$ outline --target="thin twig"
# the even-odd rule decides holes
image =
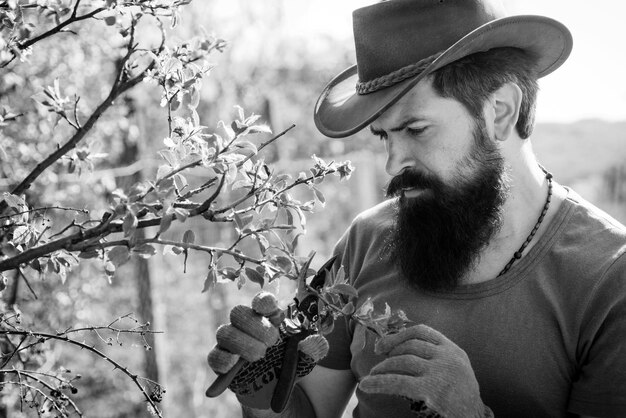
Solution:
[[[145,389],[139,382],[139,379],[150,381],[133,373],[126,367],[111,358],[93,346],[84,343],[70,338],[64,335],[56,335],[42,332],[11,330],[0,330],[0,335],[19,335],[43,338],[49,340],[59,340],[81,348],[91,352],[100,357],[112,365],[116,369],[128,376],[139,389],[147,401],[154,410],[158,417],[163,417],[157,406]]]
[[[257,148],[257,154],[263,149],[283,136],[291,130],[297,125],[293,124],[292,125],[262,144]],[[239,167],[244,165],[243,164],[252,158],[255,154],[252,154],[247,157],[236,165]]]
[[[3,383],[12,384],[19,384],[21,388],[24,384],[21,380],[22,375],[27,377],[30,379],[35,381],[50,390],[59,390],[35,374],[40,374],[49,378],[58,380],[63,382],[63,379],[50,374],[32,371],[13,369],[5,369],[0,371],[0,373],[10,374],[12,373],[17,375],[19,382],[13,382],[9,381]],[[64,394],[62,394],[64,400],[68,401],[79,416],[83,416],[82,412],[71,398]],[[51,399],[50,397],[38,389],[30,385],[25,385],[25,386],[38,392],[47,399]],[[57,404],[52,400],[53,405]],[[21,399],[23,394],[22,392],[20,397]],[[62,411],[57,408],[60,413]]]
[[[174,246],[186,249],[190,249],[209,253],[220,252],[226,254],[228,254],[237,259],[244,260],[248,262],[260,265],[263,261],[262,259],[257,259],[246,255],[240,252],[224,248],[207,246],[170,240],[163,240],[158,238],[137,239],[135,245],[150,244],[167,245]],[[112,241],[108,242],[92,244],[84,247],[83,250],[96,249],[100,249],[117,246],[123,246],[130,247],[130,240],[123,239],[123,240]]]
[[[76,146],[94,126],[103,113],[112,105],[117,97],[142,81],[146,72],[153,67],[155,63],[154,59],[148,64],[146,68],[133,78],[129,79],[125,77],[126,72],[124,68],[125,64],[134,51],[134,25],[131,28],[131,36],[126,55],[120,61],[117,75],[108,95],[100,104],[84,124],[66,143],[51,154],[35,167],[32,172],[27,175],[22,182],[11,191],[12,194],[19,195],[29,188],[34,181],[49,167]]]
[[[38,297],[36,293],[35,293],[28,280],[21,269],[18,269],[18,271],[20,275],[24,281],[30,291],[36,300],[38,299]]]
[[[57,33],[61,32],[63,28],[73,23],[90,18],[101,12],[107,9],[104,7],[99,8],[92,10],[92,11],[80,16],[76,15],[78,4],[81,2],[78,0],[76,4],[73,12],[71,16],[65,21],[45,32],[40,35],[18,44],[18,48],[21,50],[24,50],[38,42]]]
[[[58,210],[67,211],[80,212],[85,214],[89,214],[89,211],[85,209],[79,209],[66,207],[54,206],[50,206],[48,207],[36,208],[24,211],[18,212],[8,215],[4,215],[0,216],[0,220],[9,218],[17,216],[24,214],[50,210]]]

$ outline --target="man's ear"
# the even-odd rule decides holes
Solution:
[[[493,106],[494,116],[494,131],[496,139],[502,141],[507,140],[514,131],[515,126],[518,121],[522,98],[522,92],[518,85],[511,82],[506,83],[493,93],[490,101]]]

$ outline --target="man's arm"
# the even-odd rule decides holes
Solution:
[[[268,410],[258,410],[242,406],[244,418],[340,418],[343,413],[356,385],[355,378],[350,370],[337,370],[316,366],[311,373],[300,380],[296,386],[286,409],[280,415]]]

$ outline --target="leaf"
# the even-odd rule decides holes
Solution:
[[[286,209],[287,220],[287,224],[291,226],[295,225],[294,224],[294,219],[292,214],[290,210],[288,209]]]
[[[232,163],[234,164],[228,164],[228,170],[226,176],[226,182],[227,184],[231,184],[235,181],[238,172],[236,164]]]
[[[245,275],[243,274],[239,274],[239,275],[237,278],[237,284],[238,290],[242,290],[240,289],[245,285],[246,279]]]
[[[373,312],[374,308],[373,303],[371,299],[371,297],[368,297],[364,303],[359,307],[355,313],[356,316],[366,318]]]
[[[306,224],[306,217],[303,212],[300,208],[296,206],[295,209],[299,217],[301,227],[304,228],[305,228]]]
[[[300,209],[304,211],[311,212],[313,212],[313,210],[315,206],[315,202],[314,200],[310,200],[310,201],[303,203],[305,204],[300,205]]]
[[[347,296],[351,298],[356,298],[358,297],[358,293],[356,289],[352,286],[347,284],[339,283],[327,289],[327,291]]]
[[[184,175],[180,174],[176,174],[174,177],[175,184],[178,190],[182,190],[187,187],[188,187],[188,183],[187,179]]]
[[[23,210],[21,209],[26,207],[26,203],[24,199],[19,196],[15,195],[6,192],[4,193],[3,194],[3,201],[5,201],[8,206],[18,212],[22,211]]]
[[[244,109],[240,106],[238,105],[234,105],[235,110],[236,109],[238,116],[239,120],[243,122],[245,119]]]
[[[282,256],[278,256],[274,259],[276,264],[284,273],[288,273],[291,270],[292,266],[292,264],[291,260],[287,257]]]
[[[258,272],[257,270],[247,267],[245,269],[245,273],[248,279],[253,282],[259,284],[262,289],[264,285],[264,279],[263,275]]]
[[[406,316],[403,310],[398,310],[394,312],[390,316],[387,326],[387,333],[393,333],[401,331],[405,329],[408,324],[413,322]]]
[[[170,227],[173,219],[173,215],[171,214],[165,214],[161,219],[159,227],[159,234],[161,234],[167,231]]]
[[[237,190],[243,188],[252,186],[250,180],[246,179],[235,181],[231,187],[231,190]]]
[[[305,235],[302,233],[297,233],[290,242],[287,243],[288,250],[293,253],[295,250],[297,246],[299,238],[301,235]]]
[[[170,100],[170,107],[171,111],[175,111],[179,109],[181,104],[181,100],[180,99],[179,94],[175,94]]]
[[[200,292],[204,293],[208,291],[214,287],[217,282],[217,273],[215,268],[210,268],[204,282],[202,291]]]
[[[261,253],[265,256],[266,253],[270,245],[269,241],[268,240],[265,236],[258,234],[253,235],[256,239],[259,245]]]
[[[109,283],[111,283],[111,278],[114,276],[116,269],[115,265],[112,262],[108,261],[110,262],[106,262],[104,268],[105,272],[109,279]]]
[[[195,240],[195,234],[192,230],[188,230],[184,233],[183,238],[183,243],[188,244],[194,244]]]
[[[48,261],[47,265],[47,269],[55,273],[59,273],[60,266],[57,260],[53,258],[50,258]]]
[[[239,141],[236,145],[237,148],[245,149],[250,150],[253,154],[257,154],[258,152],[256,145],[249,141]]]
[[[198,107],[200,99],[200,94],[198,89],[194,87],[192,87],[188,100],[189,100],[188,105],[189,108],[194,109]]]
[[[161,180],[162,179],[170,173],[172,172],[172,167],[166,164],[161,164],[158,169],[157,172],[157,180]]]
[[[29,227],[25,225],[21,225],[16,228],[13,232],[13,240],[16,242],[23,242],[27,240],[28,236],[30,233],[30,229]]]
[[[187,219],[190,213],[189,210],[182,208],[176,208],[175,207],[174,212],[176,216],[176,219],[182,223],[184,223]]]
[[[134,234],[138,225],[138,221],[137,217],[133,213],[129,211],[126,215],[123,222],[123,226],[124,236],[127,237]]]
[[[98,257],[100,253],[97,250],[93,249],[92,250],[82,251],[82,252],[78,254],[78,257],[82,259],[89,259],[96,258]]]
[[[134,248],[133,249],[134,254],[135,253],[142,258],[147,259],[151,257],[156,254],[156,250],[152,245],[148,244],[143,244]]]
[[[343,314],[348,316],[353,314],[355,311],[355,307],[353,303],[351,302],[350,302],[343,306],[342,311]]]
[[[233,281],[238,278],[239,275],[237,270],[235,268],[231,267],[226,267],[219,272],[224,278],[230,281]]]
[[[108,258],[115,267],[119,267],[128,261],[130,257],[130,254],[128,248],[124,246],[118,246],[111,249],[107,254]]]
[[[164,245],[162,251],[163,255],[169,255],[167,254],[175,255],[179,255],[184,251],[183,248],[177,246],[169,245]]]
[[[331,285],[335,285],[343,283],[347,283],[347,279],[345,274],[345,270],[342,264],[339,269],[332,277],[332,281]]]
[[[244,123],[249,126],[251,126],[260,119],[261,115],[252,114],[252,115],[245,119]]]
[[[265,125],[254,125],[249,128],[249,133],[264,133],[271,134],[272,132],[271,128],[269,126]]]
[[[324,194],[317,188],[313,186],[313,190],[317,199],[321,204],[324,207],[326,202]]]

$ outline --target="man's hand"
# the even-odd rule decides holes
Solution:
[[[218,328],[216,336],[217,344],[210,352],[208,358],[209,365],[217,374],[225,374],[237,363],[240,357],[248,362],[235,376],[229,386],[243,404],[257,409],[269,409],[288,344],[289,338],[278,330],[284,316],[275,297],[268,292],[261,292],[254,297],[251,308],[241,305],[232,308],[230,315],[231,323]],[[322,335],[314,334],[306,337],[293,347],[297,350],[294,364],[297,368],[296,375],[301,377],[309,373],[315,365],[328,351],[328,343]]]
[[[368,376],[361,380],[358,387],[366,393],[402,396],[411,400],[413,404],[428,408],[430,415],[434,412],[446,418],[481,418],[492,415],[490,410],[483,403],[480,397],[479,387],[467,354],[459,347],[439,332],[425,325],[418,325],[406,329],[398,333],[385,336],[378,341],[375,347],[376,354],[386,354],[390,356],[373,368]]]

